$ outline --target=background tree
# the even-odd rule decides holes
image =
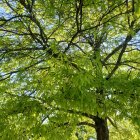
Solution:
[[[133,125],[140,126],[139,120],[140,116],[138,109],[140,108],[139,97],[140,90],[139,43],[140,18],[139,9],[140,4],[139,0],[116,0],[112,1],[106,0],[68,0],[70,1],[62,0],[18,0],[14,1],[6,0],[2,0],[0,4],[0,62],[1,66],[0,71],[0,93],[1,105],[0,109],[1,139],[52,139],[90,139],[91,133],[93,138],[95,131],[97,140],[109,140],[109,129],[108,124],[117,127],[116,122],[122,120],[131,121]],[[89,137],[84,136],[85,132]]]

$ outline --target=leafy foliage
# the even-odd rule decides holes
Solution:
[[[116,0],[112,1],[108,0],[103,1],[101,0],[68,0],[70,1],[62,0],[2,0],[0,3],[0,90],[0,125],[1,139],[41,139],[51,139],[55,140],[62,139],[86,139],[95,138],[95,132],[97,133],[97,123],[98,119],[110,122],[110,125],[116,126],[115,121],[121,122],[125,120],[129,123],[132,120],[134,128],[140,126],[139,120],[140,116],[139,110],[140,106],[140,76],[139,41],[140,27],[139,0],[132,0],[128,1]],[[116,132],[114,138],[111,134],[111,139],[116,139],[118,134]],[[122,135],[121,139],[125,138]]]

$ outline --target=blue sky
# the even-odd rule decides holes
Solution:
[[[0,15],[4,13],[5,11],[5,9],[1,7],[0,8]]]
[[[4,8],[2,7],[0,7],[0,18],[4,16],[5,14],[6,13]]]

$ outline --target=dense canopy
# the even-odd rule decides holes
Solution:
[[[89,140],[93,139],[102,140],[110,140],[125,139],[129,139],[133,138],[138,140],[140,121],[140,57],[140,0],[46,0],[1,0],[0,3],[0,139],[5,140],[18,140],[22,139],[33,140],[77,140]],[[119,128],[119,126],[125,127],[126,131]],[[129,129],[130,125],[132,129]]]

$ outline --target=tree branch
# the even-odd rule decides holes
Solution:
[[[106,117],[107,119],[107,121],[108,119],[110,123],[116,128],[117,128],[117,126],[115,122],[113,122],[113,121],[110,117]]]
[[[104,60],[103,59],[103,64],[105,64],[109,58],[122,48],[125,47],[126,47],[127,43],[132,39],[132,36],[131,35],[127,35],[127,36],[124,42],[123,42],[117,47],[109,54],[108,54]]]
[[[76,125],[85,125],[95,128],[96,126],[94,124],[84,121],[85,122],[80,122]]]

